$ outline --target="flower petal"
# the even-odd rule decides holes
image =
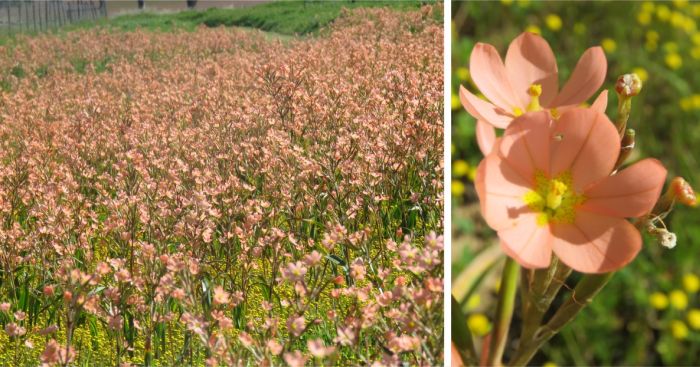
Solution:
[[[660,195],[666,177],[667,171],[657,159],[646,159],[640,161],[612,176],[607,177],[590,188],[584,194],[587,200],[579,209],[582,210],[609,216],[633,218],[647,214],[651,211]]]
[[[641,249],[642,243],[641,234],[632,224],[622,218],[608,217],[586,212],[578,212],[574,224],[553,224],[551,228],[553,236],[552,247],[555,254],[566,264],[576,271],[587,273],[603,273],[618,270],[633,260]]]
[[[542,93],[540,97],[540,103],[544,106],[548,106],[558,93],[558,75],[556,59],[552,50],[547,42],[541,37],[532,33],[524,32],[511,42],[506,55],[505,66],[517,97],[523,105],[527,105],[531,98],[527,91],[532,84],[540,84],[542,88]]]
[[[506,130],[499,146],[499,153],[503,159],[507,160],[513,168],[519,172],[521,176],[529,180],[533,188],[534,187],[536,171],[541,171],[546,174],[549,173],[550,158],[551,124],[551,117],[549,113],[545,111],[541,111],[526,114],[515,119],[511,125]]]
[[[504,252],[515,260],[522,266],[529,269],[538,268],[545,268],[549,266],[551,261],[552,249],[551,244],[553,238],[548,225],[539,225],[537,222],[537,214],[533,213],[522,215],[516,220],[512,222],[511,227],[502,229],[498,231],[498,235],[501,241],[501,246]]]
[[[499,128],[505,128],[512,121],[514,117],[501,108],[479,98],[471,93],[466,89],[460,85],[460,100],[465,109],[476,119],[485,121]]]
[[[600,46],[587,49],[579,60],[571,76],[559,94],[552,102],[550,107],[573,105],[577,105],[585,101],[593,95],[601,86],[605,78],[607,67],[607,63],[605,55]]]
[[[508,75],[497,50],[491,45],[481,43],[477,43],[473,49],[470,58],[470,71],[472,79],[481,92],[492,102],[496,105],[510,112],[515,107],[524,107],[513,91]]]
[[[512,222],[517,220],[520,215],[532,212],[524,203],[523,197],[530,187],[530,183],[522,177],[504,160],[494,153],[483,159],[478,168],[475,181],[476,191],[479,196],[482,214],[488,225],[495,230],[512,226]]]
[[[587,186],[606,177],[611,173],[620,150],[620,139],[617,130],[607,116],[593,109],[573,108],[564,112],[554,125],[554,138],[551,143],[551,176],[553,177],[569,169],[573,177],[574,186],[578,192],[583,192]]]
[[[603,90],[594,101],[591,105],[590,108],[602,113],[605,113],[607,107],[608,101],[608,92],[607,90]]]
[[[495,129],[492,125],[482,120],[478,120],[476,127],[476,137],[478,145],[481,151],[485,156],[491,153],[493,149],[496,139],[497,139]]]

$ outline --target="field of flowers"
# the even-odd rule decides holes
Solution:
[[[229,28],[200,28],[193,32],[113,32],[95,29],[19,38],[0,48],[0,365],[227,365],[239,363],[300,366],[306,363],[392,365],[398,363],[437,365],[443,360],[442,180],[443,98],[442,24],[432,17],[433,6],[416,11],[399,12],[383,9],[345,11],[330,27],[314,37],[278,39],[258,31]]]
[[[453,132],[452,146],[453,258],[453,294],[457,298],[471,332],[478,340],[490,333],[494,325],[493,310],[500,282],[500,256],[496,235],[482,219],[473,182],[478,164],[483,157],[475,138],[475,119],[470,116],[459,101],[459,85],[475,93],[479,91],[469,69],[469,58],[477,41],[492,44],[503,56],[512,39],[525,31],[541,35],[551,46],[557,59],[560,87],[569,78],[579,58],[589,47],[602,46],[608,73],[600,91],[609,90],[607,113],[613,119],[618,117],[618,102],[614,88],[617,77],[627,73],[636,73],[644,84],[642,91],[634,100],[628,125],[636,131],[636,145],[628,163],[648,157],[657,157],[668,170],[668,177],[681,176],[697,189],[700,185],[700,123],[700,4],[686,1],[658,2],[548,2],[502,0],[498,2],[453,4],[452,104]],[[533,358],[534,365],[697,365],[700,346],[700,268],[697,264],[700,251],[700,216],[697,208],[678,206],[664,221],[669,230],[677,234],[677,246],[671,250],[662,246],[651,236],[646,236],[643,248],[632,263],[616,273],[599,295]],[[492,268],[481,281],[480,292],[467,292],[470,285],[463,282],[475,268],[469,265],[483,260],[482,270]],[[562,287],[572,289],[582,277],[575,273]],[[523,327],[521,320],[513,319],[515,335]],[[554,300],[554,304],[561,305],[563,300]],[[597,93],[587,101],[592,104]]]

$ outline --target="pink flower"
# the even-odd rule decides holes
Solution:
[[[304,317],[302,316],[293,316],[288,319],[287,325],[289,332],[293,335],[297,337],[301,335],[304,331],[306,327],[306,323]]]
[[[542,37],[525,31],[510,43],[504,64],[496,49],[492,45],[481,43],[476,44],[471,54],[469,67],[472,79],[483,94],[490,102],[481,99],[460,86],[460,99],[464,107],[477,121],[477,140],[484,155],[489,153],[496,138],[494,128],[506,128],[513,119],[528,111],[551,110],[554,115],[559,115],[570,107],[579,105],[592,96],[600,87],[604,81],[607,68],[606,58],[601,47],[593,47],[586,50],[579,60],[568,81],[559,92],[558,71],[555,57],[548,43]],[[594,103],[594,107],[604,109],[607,104],[607,94],[605,90]]]
[[[229,297],[229,293],[224,290],[222,286],[218,286],[214,288],[213,303],[216,305],[224,305],[229,303],[230,301]]]
[[[309,340],[307,343],[309,351],[314,357],[320,358],[324,358],[331,355],[335,352],[335,347],[326,347],[322,339],[315,339],[313,340]]]
[[[278,355],[282,352],[283,348],[283,347],[280,343],[273,339],[271,339],[265,344],[267,345],[267,349],[274,355]]]
[[[627,265],[641,249],[642,240],[639,231],[625,219],[645,215],[652,209],[661,191],[667,171],[656,159],[645,159],[611,176],[620,148],[620,140],[617,130],[605,115],[592,109],[575,108],[566,112],[554,123],[547,112],[529,113],[517,119],[491,153],[480,164],[477,172],[476,187],[480,200],[482,213],[488,224],[497,231],[504,251],[526,268],[543,268],[549,266],[553,251],[565,264],[578,271],[588,273],[599,273],[613,271]]]
[[[286,363],[291,367],[302,367],[305,365],[307,358],[301,352],[297,350],[292,352],[284,353],[283,358]]]

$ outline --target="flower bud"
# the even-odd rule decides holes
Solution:
[[[693,206],[697,205],[697,198],[693,189],[686,180],[681,177],[675,177],[671,182],[668,193],[672,196],[675,201],[687,206]]]
[[[618,78],[615,86],[616,92],[622,97],[630,97],[638,95],[642,88],[643,84],[641,80],[638,75],[634,73],[624,74]]]
[[[51,285],[47,285],[43,288],[43,292],[46,296],[50,297],[54,295],[54,287]]]

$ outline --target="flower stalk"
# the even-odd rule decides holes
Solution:
[[[509,256],[504,265],[499,293],[499,297],[493,331],[491,335],[491,339],[486,364],[492,366],[500,366],[508,336],[508,331],[512,318],[515,303],[516,293],[518,282],[519,265]]]
[[[561,306],[547,323],[538,329],[534,336],[530,341],[524,340],[522,345],[509,363],[509,366],[517,366],[526,365],[540,348],[566,325],[573,320],[584,307],[590,303],[595,296],[608,282],[612,277],[614,272],[600,274],[588,274],[583,277],[572,292],[570,298]]]

